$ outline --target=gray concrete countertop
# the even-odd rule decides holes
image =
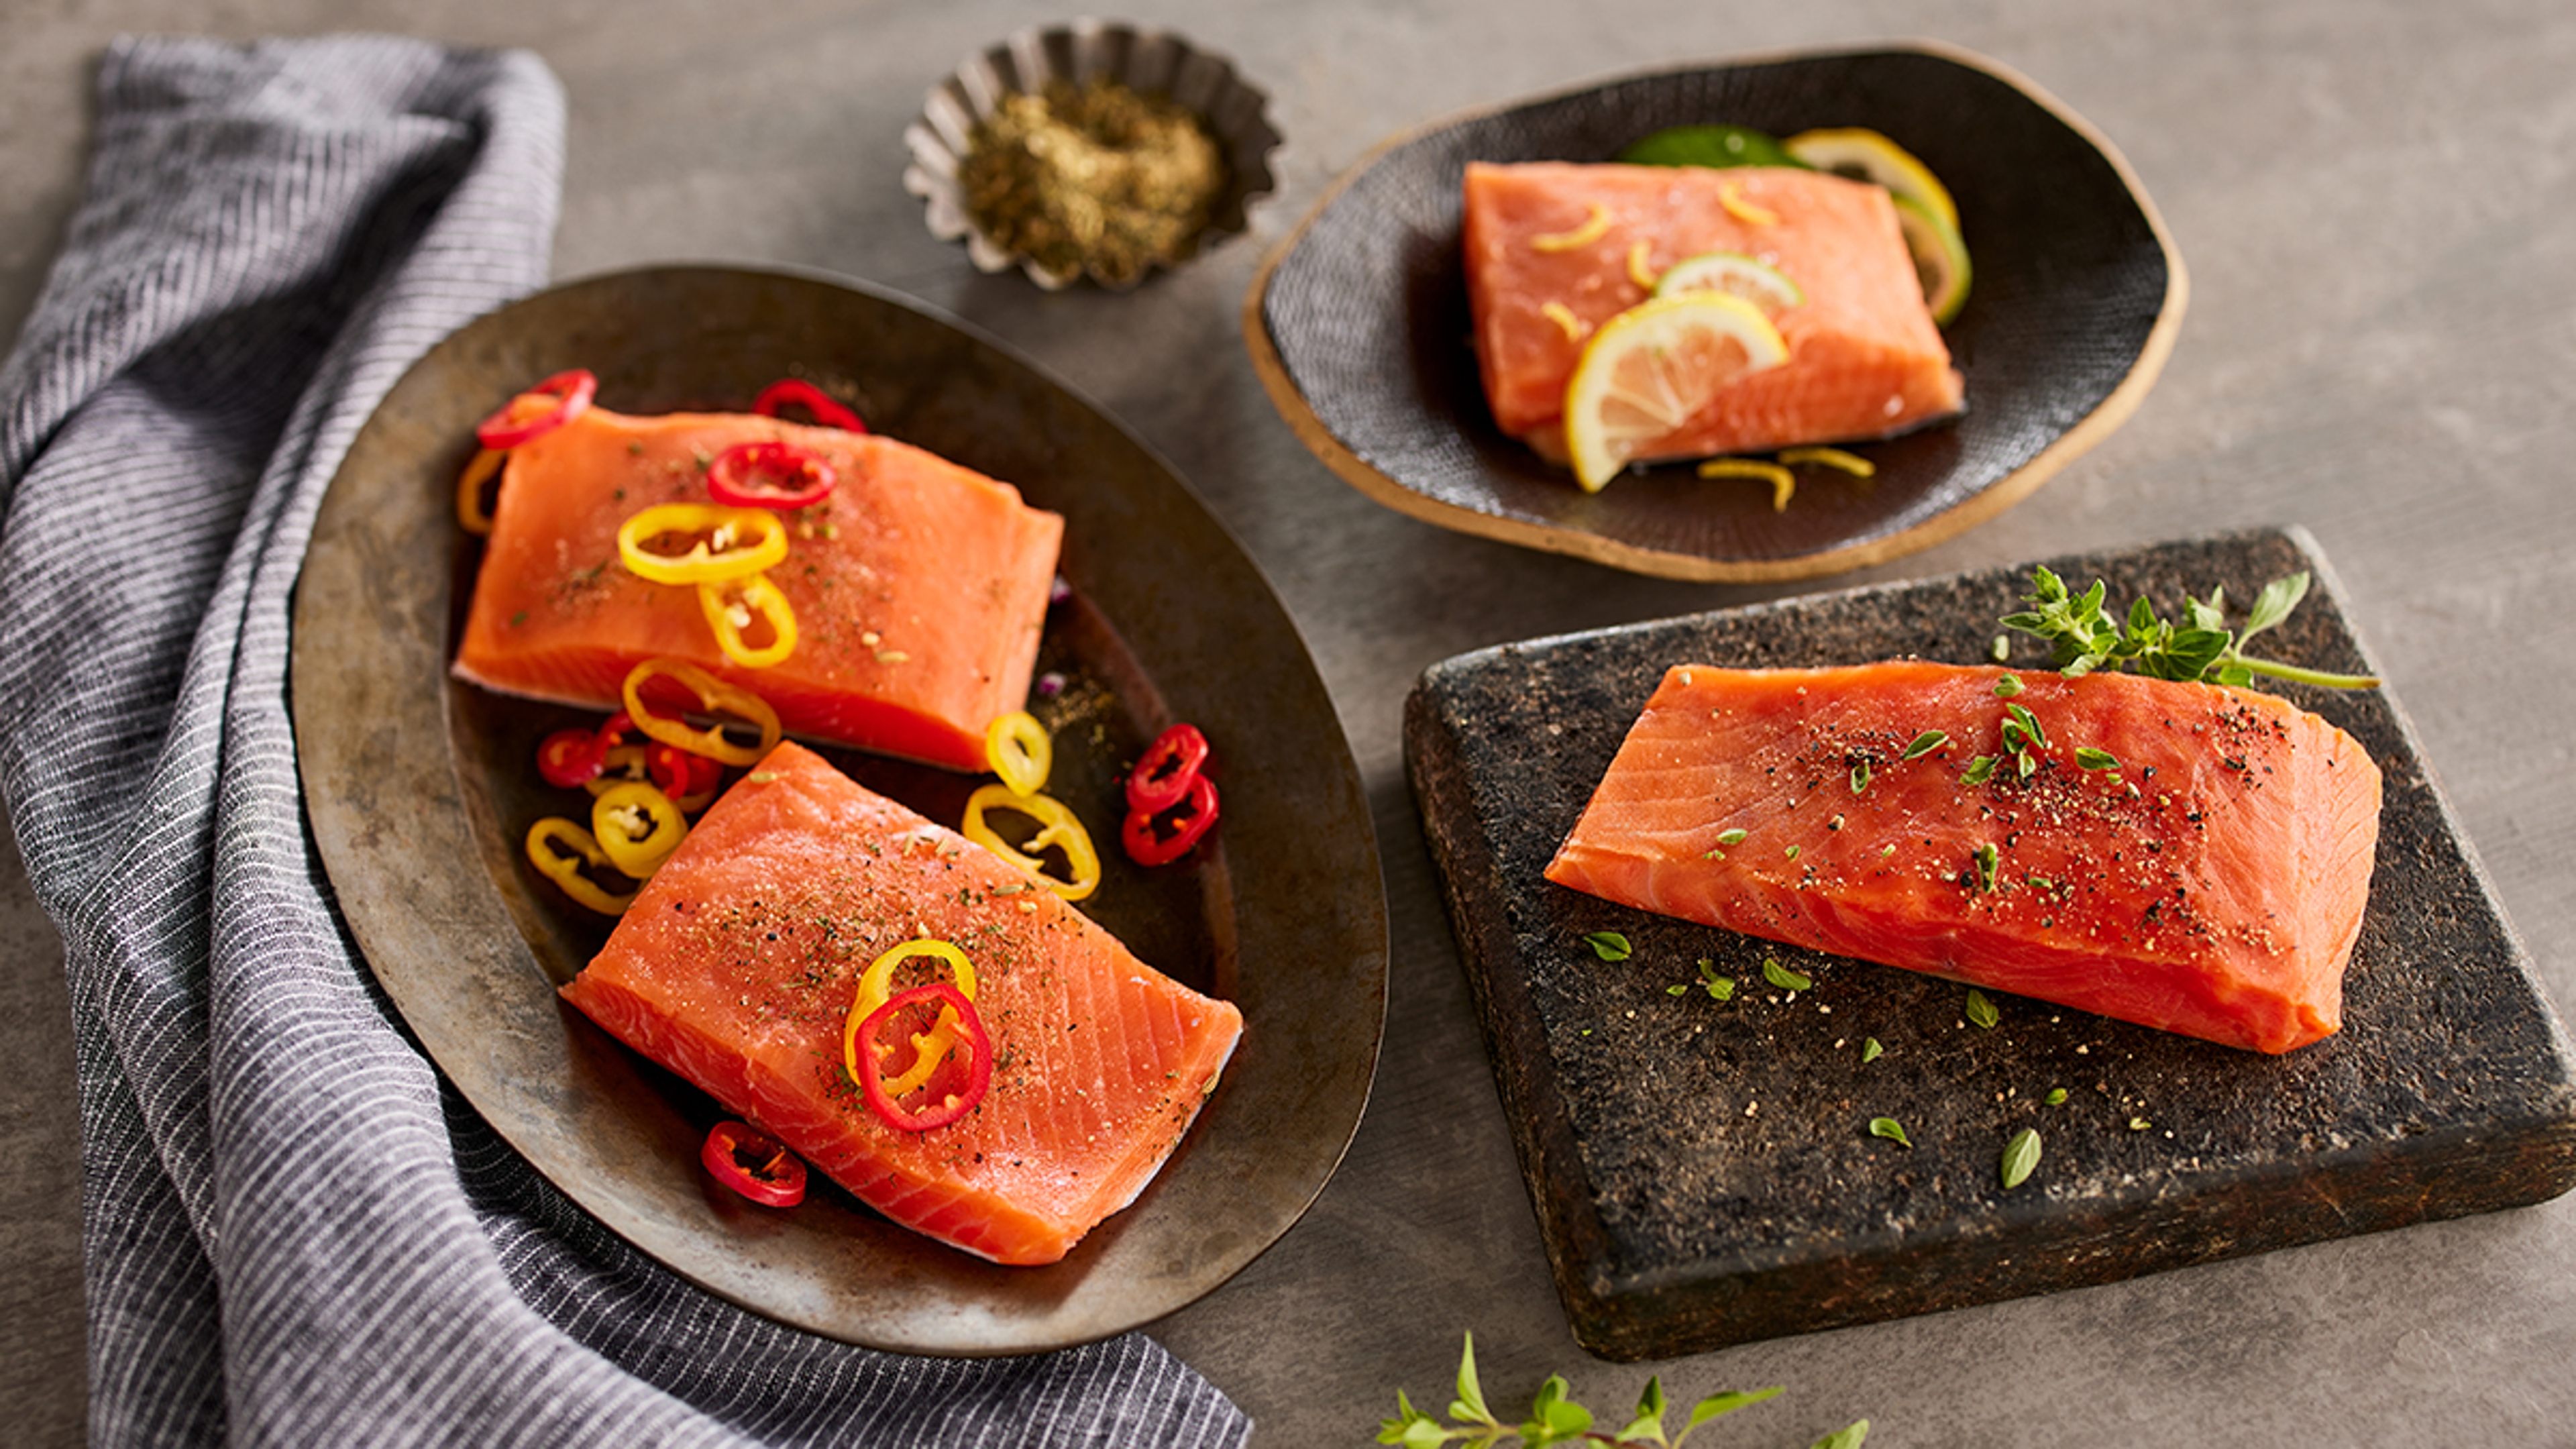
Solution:
[[[1283,180],[1246,237],[1132,294],[1042,293],[930,238],[900,181],[902,128],[935,76],[1017,26],[1071,13],[997,1],[783,0],[745,8],[670,0],[16,0],[0,52],[0,336],[24,321],[80,191],[95,55],[116,33],[183,30],[231,37],[367,29],[537,50],[569,89],[570,148],[556,276],[679,260],[805,265],[867,279],[968,319],[1035,357],[1164,452],[1243,541],[1303,628],[1366,777],[1380,834],[1392,926],[1391,1044],[1348,1160],[1304,1222],[1233,1282],[1152,1330],[1256,1416],[1258,1445],[1364,1444],[1397,1394],[1445,1403],[1462,1331],[1474,1331],[1488,1395],[1516,1410],[1552,1371],[1604,1414],[1624,1410],[1652,1371],[1676,1399],[1779,1383],[1787,1394],[1694,1442],[1797,1445],[1865,1416],[1884,1446],[2567,1443],[2576,1432],[2576,1198],[2079,1291],[1637,1366],[1593,1361],[1572,1342],[1556,1301],[1403,774],[1398,711],[1419,671],[1451,653],[1517,638],[1745,603],[1794,590],[1664,583],[1437,530],[1366,501],[1304,450],[1266,400],[1243,348],[1237,312],[1256,265],[1330,182],[1384,136],[1451,112],[1682,60],[1920,36],[1971,48],[2028,75],[2111,137],[2143,178],[2191,269],[2192,306],[2162,381],[2129,423],[2014,511],[1941,547],[1830,584],[1896,578],[2254,525],[2302,523],[2318,537],[2498,892],[2557,1000],[2576,1002],[2576,544],[2576,11],[2555,0],[1846,1],[1724,8],[1649,0],[1137,3],[1122,18],[1172,26],[1233,57],[1272,94]],[[0,1440],[78,1442],[82,1387],[78,1140],[61,948],[13,856],[0,864],[0,1045]]]

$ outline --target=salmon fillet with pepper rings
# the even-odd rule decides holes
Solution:
[[[1013,864],[850,780],[812,752],[787,742],[717,801],[640,892],[600,952],[561,994],[615,1036],[693,1083],[892,1220],[975,1255],[1014,1266],[1059,1261],[1096,1224],[1135,1200],[1188,1130],[1242,1034],[1239,1009],[1170,980]],[[979,1102],[952,1123],[905,1131],[872,1109],[845,1067],[844,1032],[861,973],[887,948],[922,937],[953,943],[973,964],[972,1001],[991,1050],[989,1084]]]
[[[1999,697],[2000,670],[1903,661],[1852,667],[1739,671],[1687,664],[1667,672],[1545,875],[1554,882],[1638,908],[1857,959],[1926,972],[2259,1052],[2284,1053],[2338,1030],[2343,972],[2361,927],[2376,844],[2382,783],[2379,769],[2346,733],[2270,694],[2122,674],[2017,676],[2019,692]],[[2024,708],[2039,737],[2006,726]]]
[[[459,677],[505,694],[615,710],[626,673],[649,657],[685,659],[761,696],[793,735],[980,772],[987,725],[1026,700],[1064,531],[1061,516],[1026,506],[1015,488],[897,440],[739,413],[627,417],[593,405],[563,425],[510,449],[454,670]],[[733,444],[782,440],[821,456],[839,483],[821,502],[788,513],[789,556],[767,572],[793,609],[801,638],[787,659],[764,669],[737,664],[719,648],[694,589],[651,582],[626,569],[617,543],[620,524],[652,504],[707,503],[706,464]]]

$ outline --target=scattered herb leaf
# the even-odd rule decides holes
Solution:
[[[1865,1039],[1861,1057],[1863,1064],[1873,1061],[1883,1054],[1884,1048],[1880,1042],[1873,1036]]]
[[[1854,765],[1850,775],[1850,787],[1853,794],[1858,795],[1864,791],[1871,779],[1871,772],[1868,762],[1864,760]]]
[[[1981,1029],[1990,1029],[1998,1024],[2000,1017],[1999,1010],[1983,992],[1971,987],[1966,994],[1965,1015],[1967,1021]]]
[[[1701,1426],[1736,1410],[1767,1401],[1783,1392],[1780,1386],[1716,1393],[1693,1404],[1683,1429],[1667,1439],[1663,1422],[1668,1405],[1659,1377],[1650,1377],[1630,1420],[1614,1434],[1595,1428],[1592,1412],[1570,1398],[1570,1387],[1562,1375],[1551,1375],[1535,1394],[1527,1420],[1514,1426],[1493,1416],[1477,1382],[1471,1333],[1465,1335],[1454,1401],[1448,1407],[1449,1424],[1415,1408],[1401,1388],[1397,1392],[1397,1415],[1381,1421],[1376,1443],[1427,1449],[1457,1441],[1485,1449],[1511,1442],[1539,1445],[1572,1443],[1653,1444],[1677,1449]],[[1814,1444],[1810,1449],[1861,1449],[1869,1428],[1868,1420],[1860,1420]]]
[[[1719,971],[1712,959],[1702,958],[1696,963],[1705,989],[1711,998],[1723,1002],[1731,999],[1737,986],[1734,978]]]
[[[1901,758],[1905,760],[1912,760],[1940,748],[1948,743],[1949,738],[1945,731],[1937,729],[1927,729],[1914,738],[1903,752]]]
[[[2044,1098],[2046,1104],[2053,1106],[2063,1104],[2068,1098],[2068,1091],[2061,1087],[2050,1089]]]
[[[1992,842],[1978,845],[1974,855],[1978,885],[1981,892],[1992,893],[1997,889],[1999,866],[1999,850]]]
[[[1720,834],[1716,839],[1721,846],[1729,846],[1741,843],[1747,836],[1748,832],[1741,828],[1730,828]]]
[[[1961,776],[1962,783],[1969,786],[1983,785],[1990,778],[1996,763],[1996,757],[1981,755],[1973,758]]]
[[[2025,1127],[2013,1135],[2004,1147],[2000,1162],[2001,1182],[2005,1189],[2017,1188],[2030,1177],[2041,1157],[2041,1142],[2036,1129]]]
[[[2133,1131],[2142,1131],[2149,1130],[2153,1124],[2147,1119],[2140,1116],[2133,1116],[2128,1121],[2128,1128]]]
[[[1632,953],[1631,944],[1623,934],[1615,931],[1596,931],[1585,935],[1582,939],[1603,962],[1615,962],[1628,959]]]
[[[1800,991],[1810,989],[1812,985],[1812,978],[1784,966],[1774,957],[1765,957],[1763,964],[1763,971],[1766,981],[1773,986],[1786,991]]]
[[[1873,1136],[1893,1141],[1909,1149],[1912,1145],[1902,1125],[1893,1117],[1879,1116],[1871,1119],[1868,1125],[1868,1131]]]
[[[2116,770],[2122,767],[2117,757],[2104,750],[2092,747],[2079,747],[2075,753],[2076,762],[2083,768],[2089,770]]]
[[[2005,674],[1997,679],[1993,686],[1993,693],[2000,698],[2010,699],[2020,694],[2024,688],[2022,681],[2015,675]]]

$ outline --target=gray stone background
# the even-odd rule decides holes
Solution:
[[[902,129],[929,83],[972,49],[1063,12],[1015,4],[782,0],[723,7],[681,0],[0,0],[0,336],[24,321],[80,191],[94,57],[119,32],[182,31],[233,37],[370,29],[539,51],[570,92],[570,147],[557,277],[677,259],[802,264],[872,280],[967,318],[1035,357],[1161,449],[1241,538],[1303,628],[1370,786],[1392,920],[1391,1031],[1370,1111],[1341,1171],[1301,1226],[1232,1283],[1153,1330],[1257,1416],[1257,1445],[1365,1444],[1402,1387],[1420,1404],[1446,1402],[1462,1329],[1475,1332],[1488,1395],[1516,1409],[1551,1371],[1607,1416],[1657,1371],[1677,1399],[1777,1382],[1788,1393],[1695,1439],[1711,1445],[1798,1445],[1862,1416],[1884,1445],[2576,1444],[2576,1199],[2064,1294],[1634,1366],[1592,1361],[1571,1341],[1551,1288],[1401,769],[1399,705],[1423,666],[1487,643],[1774,598],[1794,590],[1662,583],[1444,532],[1368,503],[1304,451],[1265,400],[1243,350],[1237,312],[1255,267],[1333,178],[1388,134],[1449,113],[1643,68],[1789,48],[1924,36],[1975,49],[2029,76],[2110,136],[2145,181],[2190,267],[2193,302],[2164,378],[2128,425],[1998,522],[1842,584],[2271,523],[2302,523],[2317,536],[2514,922],[2559,1001],[2576,999],[2576,610],[2576,467],[2576,11],[2561,0],[1932,0],[1814,0],[1788,5],[1432,0],[1140,3],[1118,17],[1174,27],[1234,57],[1272,94],[1283,182],[1245,237],[1134,294],[1043,294],[929,238],[900,182]],[[11,854],[0,866],[0,1427],[6,1443],[78,1442],[83,1378],[76,1120],[61,949]]]

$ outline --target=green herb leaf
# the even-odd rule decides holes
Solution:
[[[1592,1425],[1593,1417],[1587,1409],[1567,1398],[1568,1383],[1561,1375],[1552,1375],[1542,1385],[1532,1403],[1530,1419],[1522,1426],[1521,1432],[1528,1444],[1539,1445],[1562,1442],[1583,1436]]]
[[[1993,685],[1993,693],[2000,698],[2010,699],[2023,692],[2024,685],[2016,675],[2006,674],[1999,677]]]
[[[1966,993],[1965,1018],[1969,1023],[1981,1029],[1991,1029],[1999,1023],[2000,1015],[1998,1008],[1981,990],[1970,988]]]
[[[1684,995],[1691,989],[1689,983],[1672,984],[1666,988],[1667,994],[1676,997]]]
[[[1884,1051],[1882,1044],[1874,1037],[1867,1037],[1864,1042],[1861,1059],[1864,1064],[1876,1060]]]
[[[1870,1428],[1869,1420],[1862,1419],[1818,1440],[1810,1449],[1861,1449],[1867,1438]]]
[[[1741,843],[1747,836],[1748,832],[1741,828],[1731,828],[1721,833],[1717,838],[1717,842],[1722,846],[1730,846]]]
[[[2078,747],[2075,756],[2077,762],[2083,769],[2092,770],[2119,769],[2121,765],[2117,757],[2106,751],[2092,747]]]
[[[1582,939],[1603,962],[1615,962],[1627,959],[1633,954],[1631,944],[1623,934],[1615,931],[1597,931],[1586,934]]]
[[[1659,1376],[1650,1376],[1631,1420],[1618,1432],[1617,1441],[1621,1443],[1650,1442],[1660,1444],[1667,1443],[1663,1430],[1662,1421],[1667,1405]]]
[[[1948,743],[1949,738],[1945,731],[1938,729],[1926,729],[1914,738],[1903,752],[1901,758],[1905,760],[1912,760],[1940,748]]]
[[[1873,1136],[1893,1141],[1909,1149],[1911,1144],[1902,1125],[1893,1117],[1879,1116],[1871,1119],[1868,1125],[1868,1131]]]
[[[1472,1332],[1465,1334],[1456,1382],[1456,1398],[1448,1411],[1453,1419],[1490,1423],[1495,1422],[1484,1401],[1475,1365]]]
[[[1809,989],[1812,985],[1812,978],[1783,966],[1776,958],[1766,957],[1763,963],[1763,971],[1766,981],[1774,987],[1787,991],[1800,991]]]
[[[1985,784],[1991,776],[1996,763],[1996,757],[1982,755],[1973,758],[1961,776],[1961,782],[1970,787]]]
[[[1974,855],[1978,888],[1985,893],[1992,893],[1997,889],[1999,868],[1999,850],[1992,842],[1978,845]]]
[[[1850,786],[1852,794],[1859,795],[1864,791],[1871,779],[1871,773],[1869,765],[1865,760],[1854,765],[1850,774]]]
[[[1694,1430],[1703,1424],[1741,1408],[1767,1401],[1783,1392],[1783,1386],[1770,1386],[1752,1391],[1729,1391],[1704,1398],[1693,1406],[1684,1433]]]
[[[1710,997],[1721,1002],[1731,1000],[1736,988],[1734,978],[1719,971],[1712,959],[1702,957],[1697,963],[1701,978]]]
[[[2113,621],[2102,609],[2104,586],[2099,580],[2083,597],[2070,597],[2062,580],[2044,568],[2033,568],[2031,591],[2023,600],[2035,607],[2003,616],[2003,626],[2047,640],[2062,673],[2072,678],[2106,666],[2164,679],[2242,684],[2258,674],[2333,688],[2372,688],[2379,683],[2374,677],[2334,674],[2247,656],[2241,651],[2248,640],[2280,623],[2303,600],[2310,582],[2305,571],[2271,581],[2260,591],[2240,636],[2227,631],[2223,590],[2214,589],[2206,602],[2185,596],[2184,623],[2178,627],[2160,617],[2147,599],[2135,600],[2124,621]]]
[[[2068,1091],[2061,1087],[2050,1089],[2044,1099],[2047,1105],[2055,1106],[2063,1104],[2068,1098]]]
[[[2150,1129],[2153,1125],[2149,1120],[2141,1116],[2134,1116],[2129,1119],[2127,1125],[2131,1131],[2145,1131]]]
[[[2030,1177],[2041,1157],[2041,1143],[2036,1129],[2025,1127],[2013,1135],[2004,1147],[2000,1162],[2001,1183],[2005,1189],[2017,1188]]]

